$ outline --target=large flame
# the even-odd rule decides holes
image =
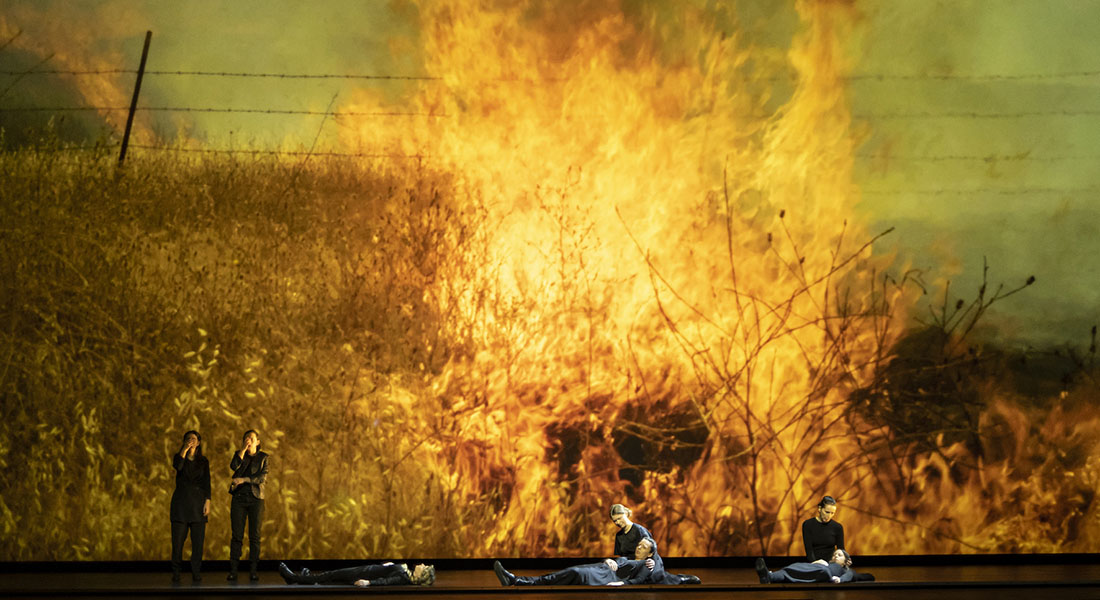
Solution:
[[[843,393],[866,378],[877,348],[887,347],[899,314],[876,314],[866,232],[852,218],[858,194],[851,181],[853,140],[842,80],[848,68],[842,43],[853,19],[845,3],[799,2],[804,25],[782,73],[752,72],[749,49],[736,36],[722,35],[703,12],[685,8],[671,24],[647,14],[628,14],[614,2],[571,2],[569,6],[475,1],[420,4],[427,72],[432,78],[410,100],[427,117],[399,124],[341,121],[348,145],[426,156],[430,164],[461,175],[463,190],[488,222],[482,254],[459,257],[436,291],[438,301],[452,308],[479,349],[470,359],[452,362],[433,384],[462,439],[454,439],[455,459],[436,454],[437,467],[471,503],[496,498],[497,525],[474,555],[568,551],[599,554],[603,546],[578,547],[576,539],[591,539],[571,513],[589,514],[623,498],[634,498],[668,553],[695,555],[752,551],[785,552],[812,496],[851,484],[860,475],[837,465],[857,448],[841,427]],[[791,97],[775,112],[765,110],[775,81],[794,81]],[[622,457],[632,444],[658,456],[644,456],[644,476]],[[345,110],[370,112],[384,107],[365,92]]]

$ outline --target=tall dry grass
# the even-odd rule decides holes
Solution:
[[[586,225],[560,217],[560,304],[541,316],[553,323],[585,323],[539,371],[507,365],[526,351],[515,342],[559,334],[530,316],[540,305],[537,288],[508,302],[486,283],[493,271],[482,204],[449,175],[412,165],[140,154],[120,173],[110,152],[77,153],[48,140],[40,149],[0,153],[0,527],[2,560],[158,559],[168,556],[168,504],[174,479],[169,460],[186,429],[200,429],[215,478],[207,557],[228,555],[228,461],[244,429],[257,428],[273,461],[264,527],[265,556],[284,558],[454,557],[479,552],[600,554],[610,536],[601,515],[611,493],[634,500],[667,547],[719,556],[797,547],[790,537],[806,499],[828,492],[841,496],[851,536],[862,552],[1093,552],[1098,548],[1095,447],[1100,439],[1094,352],[1060,363],[1072,377],[1060,382],[1013,366],[1022,356],[996,352],[975,338],[975,325],[996,293],[959,305],[946,299],[937,317],[906,335],[890,328],[897,303],[911,302],[912,280],[881,273],[860,280],[830,266],[864,255],[860,239],[811,277],[799,255],[833,250],[792,246],[754,230],[751,218],[718,220],[697,232],[700,249],[724,238],[730,257],[764,247],[793,283],[793,295],[819,294],[821,314],[785,318],[783,298],[767,300],[714,275],[716,298],[707,308],[681,302],[656,261],[649,268],[664,319],[646,335],[685,357],[688,370],[644,371],[645,346],[585,346],[605,326],[609,300],[583,268]],[[786,413],[759,409],[758,386],[780,363],[766,360],[769,345],[796,329],[825,341],[794,367],[811,369],[813,386]],[[506,418],[554,417],[540,434],[542,464],[511,464],[482,419],[498,400],[491,394],[508,394],[510,406],[530,406]],[[569,522],[542,524],[534,507],[516,507],[521,468],[546,471],[539,483],[564,505]],[[674,315],[699,310],[711,321],[732,329],[708,347]],[[612,398],[591,379],[611,358],[620,359],[625,398]],[[509,510],[529,515],[523,530],[502,529],[497,518]],[[800,489],[768,488],[779,464]],[[580,400],[565,414],[550,394]]]
[[[451,555],[461,551],[447,535],[448,510],[428,472],[418,466],[412,426],[430,395],[413,393],[452,353],[465,351],[460,340],[441,338],[443,320],[428,294],[442,259],[469,241],[447,177],[425,171],[396,174],[339,161],[183,160],[177,155],[135,156],[120,174],[109,151],[73,153],[49,141],[41,149],[0,154],[0,274],[3,303],[0,436],[0,506],[5,560],[147,559],[166,556],[169,542],[167,508],[174,481],[169,459],[187,428],[201,430],[215,481],[207,556],[225,556],[228,546],[228,460],[244,429],[259,428],[272,459],[271,491],[265,515],[265,546],[277,556]]]

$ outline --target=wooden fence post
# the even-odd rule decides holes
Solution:
[[[146,34],[131,103],[126,123],[117,166],[122,167],[124,162],[135,112],[138,100],[152,34],[150,30]]]

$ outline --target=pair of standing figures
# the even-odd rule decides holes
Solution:
[[[172,559],[173,581],[180,581],[183,547],[187,536],[191,537],[191,567],[193,581],[202,581],[201,570],[206,525],[210,509],[211,492],[209,460],[203,455],[201,434],[194,430],[184,433],[182,448],[173,456],[173,464],[176,474],[175,489],[171,500],[170,515],[172,530]],[[227,580],[236,581],[246,523],[248,528],[250,569],[250,578],[257,581],[261,539],[260,528],[264,506],[264,489],[268,472],[268,455],[261,451],[258,433],[254,430],[247,430],[242,437],[242,448],[233,454],[230,463],[232,475],[229,491],[232,496],[230,515],[232,534],[230,548],[230,571]]]

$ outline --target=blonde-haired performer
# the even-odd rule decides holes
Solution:
[[[633,511],[621,504],[613,504],[610,509],[610,517],[612,521],[619,529],[615,538],[615,551],[617,564],[623,564],[635,555],[635,550],[641,541],[648,539],[653,543],[651,555],[645,559],[645,565],[649,573],[649,583],[674,585],[685,584],[697,584],[701,582],[698,576],[669,573],[664,570],[663,560],[657,550],[652,534],[644,527],[630,520]]]
[[[656,545],[651,538],[645,537],[636,547],[633,559],[620,562],[615,559],[608,558],[602,562],[574,566],[551,573],[535,577],[517,576],[506,570],[499,561],[494,561],[493,568],[502,586],[570,585],[607,586],[637,585],[646,583],[651,572],[644,562],[653,556]]]
[[[644,527],[631,521],[633,510],[621,504],[613,504],[610,509],[610,519],[619,529],[615,536],[614,555],[631,560],[634,556],[636,547],[643,538],[653,538],[652,534]]]
[[[435,570],[433,565],[417,564],[411,571],[405,563],[386,562],[381,564],[367,565],[314,573],[304,568],[295,574],[284,562],[279,564],[279,571],[286,583],[291,584],[346,584],[361,587],[370,587],[400,585],[412,585],[431,586],[435,580]]]

